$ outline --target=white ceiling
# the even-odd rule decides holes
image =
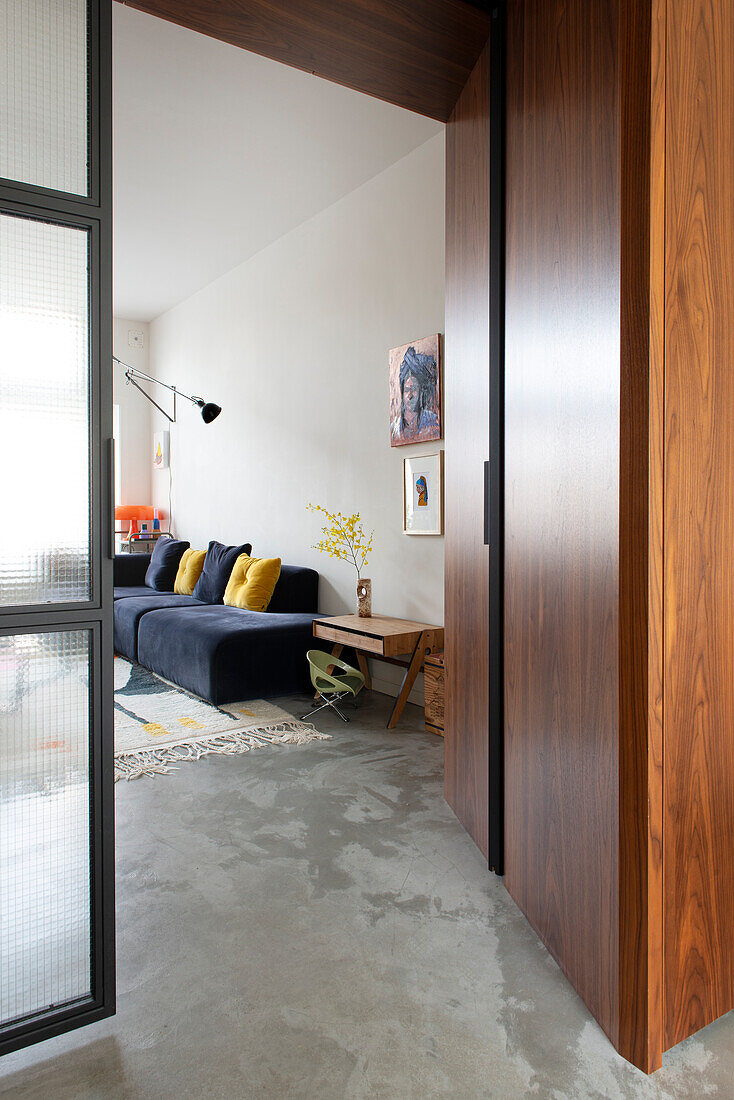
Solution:
[[[442,124],[114,3],[114,314],[128,319],[151,320],[371,178],[441,131]]]

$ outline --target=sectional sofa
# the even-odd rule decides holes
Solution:
[[[130,660],[138,662],[169,681],[217,705],[243,700],[307,691],[309,686],[306,652],[313,643],[312,621],[317,617],[319,573],[311,569],[284,565],[266,612],[254,612],[218,604],[206,604],[192,597],[157,591],[145,585],[145,575],[151,558],[147,554],[117,555],[114,565],[114,651]]]

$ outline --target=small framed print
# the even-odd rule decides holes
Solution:
[[[154,442],[153,465],[155,469],[164,469],[169,467],[170,435],[169,431],[165,430],[163,431],[155,432],[153,438]]]
[[[403,529],[404,533],[414,535],[443,535],[443,450],[438,452],[404,459],[403,504],[404,502]]]

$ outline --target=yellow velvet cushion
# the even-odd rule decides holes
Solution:
[[[174,593],[184,595],[191,596],[202,572],[206,554],[206,550],[187,549],[181,558],[174,583]]]
[[[237,558],[224,593],[224,604],[230,606],[253,611],[265,611],[269,603],[279,577],[281,568],[281,558],[259,559],[243,554]]]

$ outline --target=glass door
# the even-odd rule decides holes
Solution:
[[[111,374],[111,0],[2,0],[0,7],[0,413],[0,1054],[114,1013],[114,979],[112,637],[113,477]]]

